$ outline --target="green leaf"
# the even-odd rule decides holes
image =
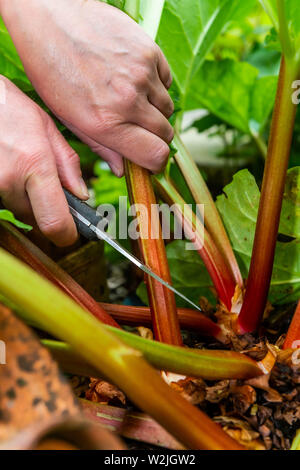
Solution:
[[[259,0],[266,12],[269,16],[276,30],[278,31],[279,27],[278,15],[277,8],[277,0]]]
[[[244,133],[253,135],[261,133],[273,108],[276,93],[277,77],[258,77],[258,69],[245,62],[238,62],[227,59],[222,61],[206,61],[192,81],[190,91],[187,98],[187,104],[186,109],[191,110],[204,107],[216,116]]]
[[[289,52],[288,48],[290,42],[297,60],[299,61],[300,33],[300,4],[299,0],[260,0],[260,2],[270,17],[277,32],[279,33],[282,47],[284,53],[288,54]],[[281,15],[277,5],[281,5],[283,11]]]
[[[280,233],[284,234],[291,237],[300,239],[300,166],[293,168],[289,170],[287,177],[287,181],[284,195],[282,212],[281,217],[280,229]]]
[[[118,178],[114,175],[112,173],[106,163],[99,161],[94,165],[94,172],[96,176],[92,181],[92,186],[94,191],[95,201],[95,206],[98,207],[101,205],[111,204],[115,208],[116,220],[112,222],[109,228],[109,233],[114,236],[114,231],[116,230],[117,239],[119,240],[120,216],[120,209],[125,212],[127,209],[127,205],[126,200],[123,204],[119,203],[121,197],[127,197],[127,188],[125,178]],[[110,262],[116,262],[124,258],[113,248],[109,245],[105,243],[105,253]],[[122,239],[120,241],[123,246],[130,250],[131,249],[129,240]],[[123,225],[121,230],[124,230]]]
[[[190,299],[197,304],[201,296],[207,297],[211,303],[216,304],[216,299],[210,288],[212,285],[210,278],[204,265],[197,251],[190,251],[186,250],[186,242],[181,240],[176,240],[167,246],[166,250],[170,268],[173,286]],[[137,294],[145,304],[148,304],[146,287],[144,283],[142,283],[137,290]],[[185,303],[182,299],[176,298],[177,307],[189,307],[189,304]]]
[[[24,91],[28,91],[33,89],[31,84],[25,73],[22,63],[14,45],[10,36],[1,17],[0,18],[0,73],[9,79],[17,83]]]
[[[186,94],[191,85],[191,80],[199,71],[207,55],[211,49],[216,39],[230,21],[247,14],[256,5],[256,0],[249,0],[245,1],[235,0],[180,0],[166,0],[165,5],[157,38],[157,42],[162,49],[168,60],[172,70],[173,78],[180,93],[184,110]]]
[[[11,223],[17,227],[28,231],[32,229],[32,227],[17,220],[13,214],[13,213],[5,209],[1,209],[0,212],[0,220],[7,221]]]
[[[270,302],[280,304],[299,300],[300,290],[300,247],[299,226],[300,222],[299,205],[299,167],[289,170],[288,179],[285,194],[280,227],[280,234],[287,236],[293,236],[294,240],[284,243],[279,241],[277,245],[270,294]],[[251,257],[260,197],[260,193],[254,178],[247,170],[242,170],[235,175],[232,183],[224,188],[224,194],[218,197],[217,204],[235,252],[243,269],[243,273],[246,277],[249,269]]]

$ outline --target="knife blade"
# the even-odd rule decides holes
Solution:
[[[102,219],[97,213],[97,211],[84,202],[79,199],[68,191],[64,189],[71,215],[72,215],[79,231],[84,237],[91,240],[98,239],[103,240],[145,273],[166,287],[179,297],[187,302],[195,309],[202,312],[201,308],[187,297],[176,289],[170,284],[164,280],[143,263],[126,249],[113,239],[103,230],[97,226]]]

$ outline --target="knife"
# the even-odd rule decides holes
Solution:
[[[98,212],[87,204],[73,195],[64,188],[64,192],[69,206],[70,212],[74,219],[79,233],[87,239],[91,241],[101,239],[107,243],[145,273],[166,287],[182,299],[191,305],[195,309],[201,312],[201,308],[172,286],[157,275],[149,268],[127,250],[114,240],[103,230],[99,227],[99,223],[104,219],[96,213]]]

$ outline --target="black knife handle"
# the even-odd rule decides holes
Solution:
[[[69,206],[75,210],[92,224],[97,227],[97,225],[104,219],[98,215],[96,210],[89,206],[89,205],[70,193],[68,190],[64,189],[64,192]],[[79,233],[87,239],[91,241],[94,240],[98,240],[98,239],[94,232],[82,222],[73,216],[75,222]]]

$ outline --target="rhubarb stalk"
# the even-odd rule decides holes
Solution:
[[[192,449],[229,449],[238,450],[243,448],[202,412],[188,402],[166,384],[160,376],[142,357],[141,353],[127,346],[108,330],[95,318],[84,310],[60,290],[11,255],[0,248],[0,293],[19,308],[24,310],[31,319],[38,322],[52,334],[69,343],[78,354],[122,389],[135,404],[149,414],[186,446]]]
[[[202,378],[208,380],[240,379],[243,380],[254,378],[263,375],[263,371],[259,363],[241,353],[230,351],[206,350],[201,350],[186,348],[172,346],[139,337],[139,336],[116,329],[110,329],[112,333],[129,346],[142,353],[144,358],[153,366],[159,370],[163,369],[176,374]],[[43,344],[50,350],[53,356],[66,372],[78,375],[95,377],[99,377],[99,372],[85,361],[67,344],[50,340],[43,340]]]
[[[0,222],[0,245],[14,255],[24,262],[37,272],[57,286],[83,308],[88,311],[102,322],[112,326],[119,327],[116,322],[78,283],[35,245],[25,236],[13,226],[6,222]]]
[[[191,331],[199,333],[203,336],[213,337],[221,342],[225,342],[226,340],[225,336],[220,326],[209,318],[200,312],[185,308],[178,308],[178,316],[181,328]],[[143,326],[150,327],[152,326],[151,313],[149,307],[139,307],[101,303],[102,308],[118,322],[122,325]]]
[[[262,187],[258,218],[251,262],[245,297],[241,312],[238,321],[240,333],[253,332],[258,328],[263,315],[267,300],[271,279],[282,204],[293,133],[296,111],[296,106],[292,101],[292,84],[298,78],[299,70],[298,65],[292,60],[287,60],[283,57],[281,65],[278,88],[274,112]]]
[[[171,283],[171,279],[165,247],[163,240],[156,199],[149,172],[135,164],[130,162],[126,162],[126,173],[129,196],[132,204],[136,205],[136,210],[140,236],[139,243],[142,260],[153,272],[169,283]],[[182,345],[182,341],[176,307],[175,297],[174,293],[150,276],[146,276],[146,282],[150,307],[152,316],[154,335],[157,340],[169,344],[178,345]],[[138,210],[140,205],[143,210]]]
[[[196,164],[183,143],[177,131],[174,140],[177,151],[174,157],[177,164],[192,194],[196,204],[203,204],[205,209],[204,219],[206,228],[227,265],[236,284],[243,288],[243,281],[240,270],[227,234],[220,216],[213,199],[207,186]]]
[[[300,299],[295,313],[289,328],[283,347],[283,349],[293,349],[300,348]]]
[[[201,221],[192,210],[185,202],[176,189],[168,176],[163,176],[155,179],[156,184],[161,197],[173,207],[175,216],[185,229],[185,234],[195,245],[206,267],[214,285],[219,299],[226,307],[228,311],[231,311],[232,303],[232,299],[234,295],[236,286],[228,267],[207,230],[205,230]]]
[[[145,264],[164,280],[171,284],[171,280],[165,248],[160,226],[158,210],[155,209],[156,201],[154,191],[152,186],[150,172],[131,162],[126,161],[126,178],[131,204],[139,205],[141,204],[148,213],[146,217],[141,213],[137,213],[137,217],[140,233],[139,245],[141,255]],[[176,307],[175,294],[149,276],[145,277],[151,311],[154,334],[156,339],[169,344],[182,345],[182,341]],[[141,26],[153,40],[155,40],[161,17],[164,5],[164,0],[156,0],[155,4],[138,0],[126,0],[124,4],[124,9],[136,22],[140,23]],[[148,229],[148,227],[157,226],[158,238],[154,239]]]
[[[80,404],[86,417],[90,420],[97,422],[103,427],[108,429],[128,439],[134,440],[174,450],[182,450],[183,448],[176,440],[159,425],[148,416],[136,411],[129,411],[123,408],[119,408],[99,403],[95,403],[84,399],[80,399]]]

